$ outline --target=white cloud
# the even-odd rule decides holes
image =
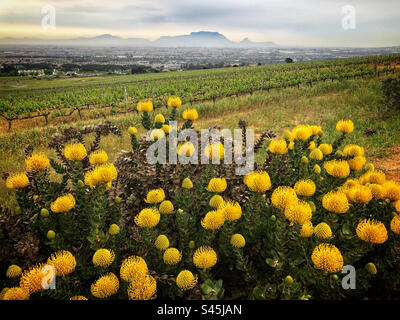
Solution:
[[[53,4],[57,10],[57,27],[61,30],[73,29],[84,34],[107,30],[112,34],[126,36],[139,36],[152,38],[168,34],[172,35],[202,30],[219,31],[232,40],[239,40],[245,36],[258,41],[272,41],[282,44],[297,44],[301,41],[305,45],[339,45],[343,42],[350,42],[356,45],[399,45],[400,33],[400,1],[396,0],[373,1],[369,0],[336,1],[330,0],[319,1],[315,0],[292,1],[286,0],[230,0],[204,0],[200,1],[188,0],[118,0],[113,1],[105,0],[4,0],[0,8],[0,23],[8,25],[7,31],[22,24],[36,26],[40,24],[41,17],[40,10],[44,4]],[[353,5],[356,10],[357,28],[351,32],[345,33],[341,27],[341,7],[347,4]],[[377,32],[383,33],[377,38]]]

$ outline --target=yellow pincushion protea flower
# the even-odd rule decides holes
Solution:
[[[224,158],[225,152],[224,146],[221,142],[217,142],[217,143],[208,144],[204,149],[204,156],[208,158],[209,159],[214,159],[216,160]]]
[[[390,225],[391,230],[396,234],[400,235],[400,217],[399,215],[395,215],[392,219]]]
[[[134,280],[130,282],[128,289],[128,296],[130,300],[148,300],[152,299],[156,292],[157,288],[156,280],[150,275],[145,275],[147,276],[135,278]]]
[[[365,151],[364,148],[358,145],[352,144],[347,144],[343,149],[343,154],[349,157],[359,157],[364,156]]]
[[[317,246],[313,251],[311,258],[314,265],[317,269],[323,270],[327,272],[333,273],[341,271],[343,267],[343,257],[341,253],[338,248],[333,245],[324,243]]]
[[[107,162],[108,161],[108,157],[107,153],[103,150],[96,150],[89,155],[89,162],[93,165],[103,164]]]
[[[330,227],[327,223],[323,222],[320,223],[314,227],[314,234],[317,238],[324,239],[328,239],[332,238],[332,231]]]
[[[320,149],[324,155],[328,155],[332,153],[333,149],[333,148],[332,144],[320,144],[318,147],[318,149]]]
[[[123,262],[120,269],[120,277],[125,281],[130,282],[134,280],[134,279],[141,278],[145,277],[148,273],[148,269],[147,265],[145,261],[142,257],[138,256],[131,256],[127,258],[123,261]]]
[[[222,204],[223,204],[224,200],[223,200],[222,196],[221,196],[217,194],[213,195],[215,196],[212,196],[209,202],[210,207],[217,208]]]
[[[50,165],[50,161],[45,153],[41,152],[35,152],[28,156],[25,160],[25,165],[27,169],[27,171],[43,171]]]
[[[93,170],[89,171],[85,174],[85,184],[90,186],[92,188],[102,184],[108,184],[110,183],[117,178],[118,174],[114,164],[110,163],[104,163],[106,164],[97,165]]]
[[[294,148],[294,144],[295,145],[294,141],[290,141],[288,145],[288,149],[291,150],[295,149]]]
[[[378,184],[382,185],[386,180],[386,176],[384,172],[380,170],[373,170],[368,172],[368,182],[371,183]]]
[[[358,202],[367,203],[372,200],[373,197],[371,189],[366,186],[361,185],[357,185],[357,186],[351,188],[346,191],[345,192],[347,197],[349,201],[354,202]]]
[[[168,107],[172,107],[177,108],[181,106],[182,104],[182,102],[180,98],[178,97],[170,97],[167,102]]]
[[[303,141],[307,140],[312,136],[313,132],[313,131],[310,125],[298,125],[292,129],[291,134],[292,138],[296,140],[300,140]]]
[[[314,135],[315,136],[320,134],[321,131],[322,133],[322,127],[319,125],[311,125],[310,127],[312,131],[312,135]]]
[[[92,261],[95,266],[106,267],[110,265],[111,265],[115,258],[115,255],[113,250],[107,249],[101,248],[103,249],[97,249],[92,258]]]
[[[303,224],[311,220],[312,216],[312,211],[310,206],[307,202],[300,200],[299,200],[288,203],[284,210],[284,214],[286,218],[290,221],[291,225],[295,223],[302,225]]]
[[[386,194],[386,198],[387,198],[394,201],[400,200],[400,185],[393,181],[389,180],[384,183],[383,186],[385,188]]]
[[[119,281],[116,275],[115,274],[110,272],[106,275],[102,276],[91,285],[91,294],[96,297],[102,299],[107,298],[114,294],[118,292],[119,286]]]
[[[197,275],[193,275],[193,273],[191,271],[187,270],[182,270],[178,275],[176,279],[176,283],[178,287],[182,290],[189,290],[195,287],[198,281],[198,279]]]
[[[207,191],[215,193],[221,193],[225,191],[227,187],[227,183],[225,178],[212,178],[209,182],[209,183],[206,189],[207,189]]]
[[[154,122],[157,123],[159,123],[164,124],[165,122],[165,116],[164,118],[163,114],[157,114],[154,118]]]
[[[169,134],[171,130],[170,126],[167,124],[163,124],[161,129],[163,130],[165,134]]]
[[[294,189],[288,186],[278,186],[273,192],[271,198],[272,204],[277,208],[283,210],[285,209],[287,205],[298,200],[298,198]]]
[[[142,209],[139,214],[136,215],[134,219],[135,224],[143,228],[150,228],[155,226],[159,223],[160,219],[160,212],[155,207],[151,208]]]
[[[207,246],[200,246],[194,253],[193,258],[193,262],[196,267],[203,269],[207,269],[213,267],[217,262],[217,255],[216,253],[211,247]]]
[[[385,198],[386,194],[386,190],[385,189],[382,185],[376,184],[368,184],[367,186],[370,190],[374,199],[381,199]]]
[[[85,301],[83,300],[88,300],[86,297],[82,296],[74,296],[69,299],[69,300],[73,301],[78,300]]]
[[[271,187],[271,182],[269,174],[265,171],[254,171],[244,177],[244,182],[248,187],[251,191],[256,192],[263,193],[270,189]]]
[[[165,131],[162,129],[153,129],[150,134],[150,137],[152,141],[155,141],[161,139],[165,136]]]
[[[241,248],[245,246],[246,242],[244,236],[240,234],[233,234],[230,240],[230,244],[234,247],[237,248]]]
[[[193,184],[191,180],[189,178],[185,178],[182,182],[182,188],[187,189],[191,189],[193,188]]]
[[[11,289],[7,287],[4,287],[0,292],[0,300],[3,300],[5,294],[7,290]]]
[[[177,264],[181,260],[182,256],[181,252],[178,249],[174,248],[169,248],[164,251],[163,258],[164,263],[171,265],[173,265]]]
[[[295,183],[294,189],[297,195],[300,196],[313,196],[316,190],[316,186],[314,182],[310,179],[301,179]]]
[[[30,294],[43,290],[43,286],[42,283],[43,279],[46,275],[42,270],[44,265],[42,264],[38,264],[34,266],[33,266],[29,269],[24,271],[21,276],[20,281],[20,287],[28,289]]]
[[[19,277],[22,273],[22,269],[17,265],[14,264],[9,266],[6,272],[6,277],[9,278],[14,278]]]
[[[26,174],[24,173],[15,173],[10,175],[9,175],[6,180],[6,187],[10,189],[20,189],[25,187],[29,184],[29,180]]]
[[[182,143],[177,146],[177,154],[183,157],[188,157],[192,156],[195,152],[195,148],[192,142],[187,141],[187,142]]]
[[[156,248],[160,250],[164,250],[168,248],[169,246],[169,241],[167,237],[168,236],[163,235],[159,235],[155,241],[154,245],[155,245]]]
[[[149,191],[145,200],[145,202],[149,204],[153,204],[162,202],[165,198],[165,193],[163,189],[161,188],[157,189],[154,189]]]
[[[337,130],[345,134],[351,133],[354,129],[354,125],[352,121],[350,120],[339,120],[336,125],[336,130]]]
[[[149,112],[153,111],[153,104],[151,100],[142,100],[138,102],[137,106],[137,110],[140,112]]]
[[[312,150],[316,148],[316,145],[314,141],[311,141],[307,149],[310,150]]]
[[[201,221],[201,225],[206,229],[212,230],[216,230],[220,228],[224,225],[225,221],[225,218],[224,211],[221,209],[213,211],[209,211]]]
[[[331,191],[323,196],[322,200],[322,204],[325,209],[331,212],[340,213],[346,213],[349,209],[349,203],[346,195],[344,192],[336,191]]]
[[[314,228],[311,222],[312,221],[306,221],[302,226],[300,232],[300,236],[303,237],[310,237],[312,236],[314,232]]]
[[[394,202],[394,206],[396,211],[399,213],[400,213],[400,200],[398,200]]]
[[[75,161],[80,161],[86,157],[87,155],[87,151],[85,147],[82,143],[71,143],[67,145],[66,144],[64,151],[64,155],[67,159]]]
[[[128,129],[128,133],[132,135],[134,135],[138,133],[138,131],[136,127],[132,126],[131,125]]]
[[[242,209],[239,203],[235,201],[233,201],[227,200],[220,204],[217,211],[221,209],[224,215],[226,221],[233,221],[237,220],[241,217],[242,213]]]
[[[327,173],[332,176],[339,178],[346,178],[350,173],[350,167],[347,161],[343,160],[332,160],[324,163],[324,167]]]
[[[367,163],[365,166],[365,170],[369,171],[373,171],[375,170],[375,166],[371,163]]]
[[[185,120],[189,120],[194,121],[197,119],[198,119],[198,113],[196,109],[187,109],[189,110],[184,110],[182,114],[182,118]]]
[[[67,212],[74,208],[76,203],[75,199],[72,194],[68,194],[60,197],[55,200],[55,201],[51,203],[51,210],[56,213],[63,212]]]
[[[29,289],[22,287],[12,287],[14,288],[9,288],[4,294],[2,300],[29,300],[30,294]]]
[[[364,219],[357,225],[356,232],[357,236],[362,240],[370,243],[377,244],[382,244],[388,239],[387,232],[385,225],[381,222],[372,219]]]
[[[62,276],[67,275],[71,273],[75,270],[76,264],[76,260],[72,253],[68,251],[62,250],[50,255],[52,256],[48,259],[47,264],[51,265],[55,268],[57,277],[58,276]]]
[[[317,164],[315,164],[313,168],[313,170],[316,174],[320,174],[321,172],[321,167]]]
[[[349,165],[351,169],[352,170],[357,171],[361,170],[364,166],[366,162],[366,158],[362,156],[357,156],[353,158],[348,160]]]
[[[314,160],[318,160],[319,161],[323,159],[323,153],[320,149],[316,148],[317,149],[314,149],[310,152],[309,157]]]
[[[270,143],[268,149],[271,153],[276,154],[281,154],[279,155],[286,154],[288,151],[287,144],[286,140],[282,139],[272,139]]]
[[[165,200],[161,202],[159,208],[159,212],[162,214],[170,214],[174,211],[174,207],[171,201],[167,200]]]

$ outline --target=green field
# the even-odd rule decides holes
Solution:
[[[254,129],[256,134],[260,134],[264,131],[271,130],[280,135],[286,129],[302,123],[321,124],[329,137],[335,136],[335,124],[340,118],[352,119],[355,124],[355,132],[347,138],[347,142],[352,143],[356,142],[366,148],[369,157],[382,157],[388,155],[388,148],[400,145],[400,112],[394,112],[387,116],[384,106],[384,99],[380,90],[381,79],[337,80],[317,83],[312,87],[305,85],[298,87],[273,90],[244,95],[237,97],[228,97],[220,100],[200,103],[195,105],[199,114],[199,118],[196,122],[196,127],[207,128],[217,125],[223,128],[237,129],[239,120],[244,120],[248,123],[249,127]],[[18,130],[0,135],[0,172],[23,171],[24,147],[29,144],[38,150],[47,151],[47,145],[50,141],[51,135],[71,127],[76,127],[80,128],[87,124],[96,123],[102,120],[88,120],[71,123],[54,125],[38,128]],[[106,118],[119,127],[124,133],[122,138],[111,136],[104,139],[102,146],[112,160],[121,149],[128,150],[130,145],[129,134],[125,131],[130,125],[139,126],[140,118],[136,112],[131,114],[110,116]],[[16,204],[11,192],[7,190],[3,181],[0,187],[0,202],[3,208],[11,208]],[[369,136],[364,134],[365,130],[370,127],[378,132]],[[167,109],[163,107],[158,112],[167,113]],[[181,111],[189,106],[182,105]]]

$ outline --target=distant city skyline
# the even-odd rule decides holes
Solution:
[[[292,1],[286,0],[263,0],[233,1],[221,0],[217,1],[205,0],[200,1],[160,0],[120,0],[116,1],[96,0],[2,0],[0,4],[0,38],[10,37],[21,38],[63,39],[81,37],[90,37],[107,34],[124,38],[142,38],[154,40],[162,36],[173,36],[187,34],[196,31],[212,31],[221,33],[233,41],[240,41],[246,38],[259,42],[270,41],[279,45],[306,46],[338,46],[369,47],[400,46],[400,1],[394,0],[373,1],[369,0],[340,1],[330,0],[319,1],[315,0]],[[44,29],[41,24],[48,14],[41,9],[47,5],[54,6],[56,29]],[[352,16],[346,10],[342,11],[345,5],[354,8],[354,28],[343,28],[343,20]]]

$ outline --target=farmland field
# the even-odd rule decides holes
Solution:
[[[364,299],[395,299],[399,289],[400,224],[400,108],[390,108],[383,89],[383,80],[399,77],[400,56],[390,56],[154,74],[56,79],[0,78],[0,172],[4,173],[0,188],[0,270],[3,275],[12,263],[40,274],[37,263],[46,261],[56,269],[57,291],[45,290],[29,282],[30,272],[23,273],[21,279],[8,275],[4,287],[16,287],[15,296],[42,299],[68,299],[75,297],[126,299],[150,299],[156,296],[165,299]],[[234,165],[166,164],[148,164],[145,155],[149,143],[144,136],[149,131],[172,143],[167,120],[177,120],[179,129],[208,129],[214,127],[255,131],[255,170],[244,177],[232,174]],[[341,270],[345,264],[357,269],[357,290],[345,290],[341,285]],[[186,145],[185,156],[201,152]],[[102,281],[109,282],[109,289],[100,291]]]

